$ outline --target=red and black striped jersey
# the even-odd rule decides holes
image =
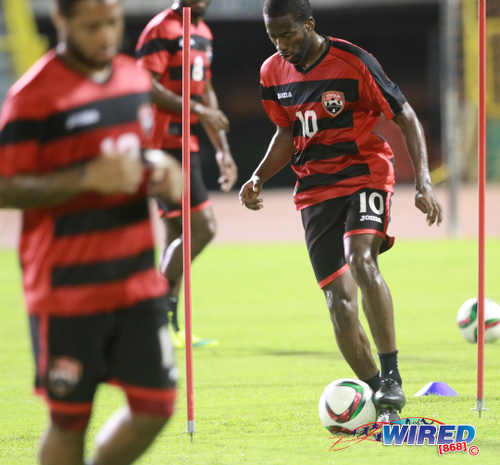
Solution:
[[[165,280],[158,275],[155,265],[154,243],[145,188],[144,184],[136,194],[105,196],[90,192],[82,194],[58,206],[47,208],[32,208],[23,211],[23,225],[19,249],[26,303],[30,314],[78,315],[112,311],[163,298],[167,290]],[[9,91],[0,116],[0,175],[7,177],[23,174],[40,175],[71,167],[98,156],[104,143],[140,147],[145,130],[152,120],[150,104],[151,79],[148,73],[138,68],[134,59],[117,55],[112,64],[112,73],[107,82],[99,84],[68,67],[52,50],[37,62]]]
[[[139,65],[150,71],[161,75],[160,82],[164,87],[179,95],[182,95],[182,59],[183,37],[182,17],[179,13],[171,9],[167,9],[154,17],[147,25],[141,34],[136,49]],[[191,91],[192,99],[200,101],[205,91],[207,80],[211,77],[212,47],[212,34],[206,23],[201,20],[196,24],[191,24]],[[182,148],[182,115],[155,108],[155,123],[154,146],[158,148],[173,149]],[[199,150],[199,143],[196,134],[192,132],[191,139],[191,148],[193,152]],[[191,125],[197,124],[198,120],[196,115],[191,114]]]
[[[292,127],[294,144],[296,151],[292,159],[292,167],[298,178],[294,193],[294,200],[298,210],[331,198],[349,195],[362,188],[375,188],[392,192],[394,183],[393,155],[390,146],[372,130],[381,114],[390,119],[400,112],[406,100],[398,87],[387,77],[379,63],[371,54],[347,41],[328,37],[325,51],[312,66],[305,70],[290,64],[277,53],[268,58],[261,67],[261,85],[263,104],[270,119],[278,126]]]

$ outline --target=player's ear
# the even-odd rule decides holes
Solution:
[[[307,18],[305,22],[305,27],[307,32],[311,32],[314,31],[315,27],[315,21],[313,17],[312,16],[308,18]]]

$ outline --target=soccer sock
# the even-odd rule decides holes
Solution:
[[[398,351],[394,351],[394,352],[379,354],[379,357],[381,365],[381,374],[382,378],[391,378],[398,382],[402,386],[402,381],[398,369],[398,362],[397,357]]]
[[[171,295],[167,295],[167,313],[169,321],[172,325],[173,328],[175,332],[178,332],[180,328],[179,328],[177,312],[178,301],[178,297],[176,296]]]
[[[361,380],[363,381],[369,385],[373,391],[374,392],[375,392],[379,389],[380,385],[380,372],[377,372],[377,374],[369,379]]]

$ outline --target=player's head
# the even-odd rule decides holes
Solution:
[[[179,10],[183,7],[191,7],[191,15],[194,20],[199,19],[204,17],[205,13],[211,2],[211,0],[175,0],[171,8]]]
[[[263,13],[266,30],[270,39],[282,57],[291,63],[295,65],[301,64],[307,56],[310,49],[314,32],[315,22],[312,16],[312,10],[309,0],[265,0],[263,8]]]
[[[121,0],[57,0],[54,21],[59,34],[59,40],[66,46],[66,53],[86,67],[92,70],[105,69],[111,62],[121,46],[124,26],[124,21]]]

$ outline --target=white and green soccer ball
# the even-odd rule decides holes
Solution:
[[[472,343],[477,342],[478,318],[478,313],[477,298],[470,298],[462,304],[458,311],[457,318],[457,322],[460,332],[466,340]],[[493,301],[486,298],[485,301],[485,342],[493,342],[500,338],[500,305]]]
[[[333,433],[340,432],[350,432],[362,426],[376,421],[376,411],[372,399],[373,392],[369,385],[357,379],[342,378],[334,381],[325,388],[320,398],[319,405],[319,417],[324,427]]]

